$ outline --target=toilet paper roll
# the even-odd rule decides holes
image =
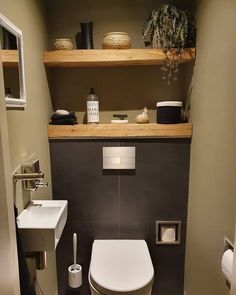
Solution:
[[[221,265],[223,274],[224,274],[227,280],[231,283],[232,279],[232,274],[233,262],[233,258],[234,254],[232,250],[230,249],[229,249],[225,251],[222,257]]]
[[[161,241],[166,242],[175,242],[176,240],[176,227],[171,225],[169,226],[161,226]]]

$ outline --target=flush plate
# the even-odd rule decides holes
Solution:
[[[136,151],[135,147],[103,147],[103,169],[135,169],[135,155]]]

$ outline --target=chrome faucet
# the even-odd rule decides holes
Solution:
[[[26,162],[21,165],[21,172],[23,173],[14,173],[13,176],[13,180],[15,183],[19,180],[21,180],[23,184],[23,189],[29,191],[34,191],[38,188],[48,187],[48,183],[43,181],[44,177],[44,173],[40,172],[39,161],[38,159],[33,161],[28,161]]]

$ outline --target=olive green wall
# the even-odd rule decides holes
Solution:
[[[52,110],[50,97],[47,82],[44,66],[42,60],[42,52],[46,45],[47,39],[47,34],[42,6],[40,1],[34,0],[0,0],[0,12],[12,21],[23,32],[24,42],[25,72],[26,79],[27,107],[23,110],[7,110],[10,142],[11,161],[12,171],[18,167],[24,160],[33,155],[40,159],[41,169],[45,174],[45,178],[49,183],[48,189],[41,189],[31,194],[22,191],[21,182],[17,183],[15,190],[15,197],[17,206],[21,210],[31,197],[34,199],[51,199],[51,186],[50,163],[47,134],[47,130],[48,118]],[[41,287],[45,295],[54,295],[57,288],[55,265],[55,253],[48,253],[48,266],[46,270],[42,271],[38,271],[38,276]]]
[[[197,16],[198,29],[197,56],[193,79],[193,86],[191,116],[191,120],[194,126],[192,142],[189,203],[185,283],[187,295],[225,295],[229,293],[221,272],[221,260],[224,244],[224,235],[234,241],[236,197],[236,183],[235,179],[236,159],[235,155],[236,139],[235,129],[236,125],[236,85],[235,81],[236,63],[235,59],[236,41],[236,2],[232,0],[225,1],[217,0],[210,0],[206,1],[199,1]]]
[[[100,100],[101,123],[109,123],[114,112],[118,113],[122,112],[128,114],[130,122],[133,122],[136,115],[146,106],[150,110],[150,116],[151,122],[155,122],[155,109],[157,100],[184,100],[186,96],[185,85],[185,66],[181,67],[181,71],[178,81],[167,85],[166,81],[162,81],[162,74],[159,66],[147,67],[96,68],[64,69],[54,69],[49,71],[51,95],[54,109],[63,108],[79,112],[79,123],[83,121],[84,112],[86,108],[86,98],[88,95],[90,87],[95,87]],[[47,25],[49,33],[49,41],[48,48],[50,49],[53,38],[58,38],[67,37],[72,38],[76,49],[75,36],[80,29],[80,22],[93,21],[94,27],[94,45],[95,49],[101,48],[102,39],[104,34],[111,31],[124,31],[128,33],[132,40],[132,48],[144,48],[141,31],[143,25],[152,9],[157,9],[160,5],[161,1],[153,0],[135,0],[131,1],[117,0],[110,1],[108,0],[88,0],[84,1],[73,0],[69,1],[57,0],[45,1],[47,8]],[[185,1],[175,1],[181,4]]]

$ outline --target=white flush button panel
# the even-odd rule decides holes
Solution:
[[[103,169],[135,169],[135,147],[103,147]]]

